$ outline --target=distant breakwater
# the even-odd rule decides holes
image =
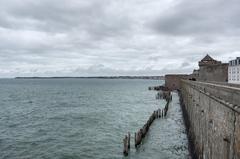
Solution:
[[[165,79],[164,76],[85,76],[87,77],[83,76],[84,77],[80,76],[80,77],[75,76],[77,77],[71,76],[58,76],[54,77],[15,77],[15,79],[72,79],[70,78],[77,79],[142,79],[159,80],[163,80]]]

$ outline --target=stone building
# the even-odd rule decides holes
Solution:
[[[228,63],[223,63],[214,59],[208,55],[207,55],[200,61],[199,62],[199,75],[197,79],[197,80],[202,81],[208,81],[223,82],[227,82],[228,80]]]
[[[189,75],[189,80],[191,80],[196,81],[199,77],[199,70],[198,69],[194,69],[192,74]]]
[[[165,75],[165,85],[168,89],[173,90],[179,90],[180,88],[180,83],[181,79],[186,79],[196,81],[203,81],[222,82],[227,82],[228,80],[228,63],[223,63],[220,61],[215,60],[211,57],[208,55],[207,55],[200,61],[199,62],[199,69],[197,70],[193,70],[193,73],[189,75],[185,74],[169,74]],[[239,62],[239,67],[240,67],[240,60]],[[239,68],[239,72],[240,72],[240,68]]]
[[[229,83],[233,83],[240,84],[240,57],[238,57],[234,60],[231,60],[229,63],[228,71],[228,75]]]
[[[180,83],[181,79],[188,79],[189,77],[189,75],[185,74],[167,74],[169,75],[165,75],[165,86],[170,90],[179,90],[180,88]]]

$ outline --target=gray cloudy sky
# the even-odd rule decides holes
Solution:
[[[29,76],[85,76],[108,75],[162,75],[166,73],[190,73],[193,68],[197,68],[197,62],[207,53],[218,59],[225,62],[240,55],[240,0],[202,0],[198,1],[192,0],[37,0],[0,0],[0,77]]]

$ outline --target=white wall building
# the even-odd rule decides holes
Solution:
[[[229,61],[228,74],[228,81],[229,83],[233,83],[240,84],[240,57],[238,57],[234,60]]]

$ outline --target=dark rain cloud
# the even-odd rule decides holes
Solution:
[[[159,16],[152,24],[154,29],[160,33],[166,34],[174,36],[199,36],[203,35],[207,39],[202,39],[208,42],[207,35],[222,36],[230,35],[234,36],[235,34],[240,32],[240,21],[237,19],[240,15],[240,2],[237,0],[231,0],[227,1],[223,0],[204,0],[198,1],[186,0],[182,0],[176,5],[170,9],[169,9],[167,13]]]

